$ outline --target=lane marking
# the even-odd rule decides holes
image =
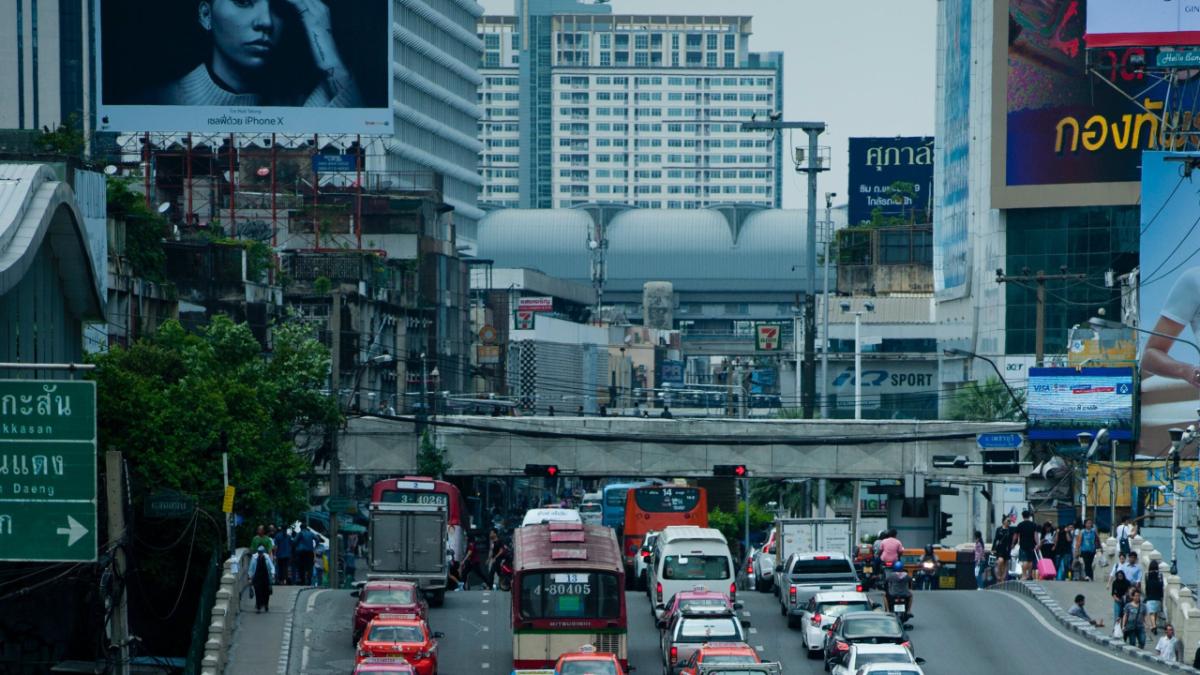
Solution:
[[[319,596],[327,592],[327,588],[326,590],[319,590],[311,594],[306,604],[306,613],[310,613],[314,611],[316,601]]]
[[[481,649],[484,650],[489,650],[491,646],[485,643],[481,645]]]
[[[486,669],[490,668],[490,664],[485,662],[480,664],[481,666],[481,668]]]
[[[311,638],[312,628],[306,628],[304,632],[304,641],[305,643],[302,649],[301,668],[301,672],[307,672],[310,653],[310,647],[309,642]],[[311,610],[311,599],[309,604],[310,612]]]
[[[1125,665],[1130,666],[1149,673],[1161,674],[1163,670],[1149,667],[1130,659],[1124,658],[1107,650],[1087,644],[1065,633],[1060,625],[1053,625],[1035,609],[1024,598],[1008,592],[1000,591],[999,595],[1009,598],[1018,604],[1036,619],[1042,626],[1058,635],[1062,639],[1086,650],[1118,662]]]
[[[750,634],[757,634],[757,628],[753,627],[749,627],[748,630]]]
[[[761,652],[764,651],[764,647],[760,645],[756,645],[755,648],[756,650]]]
[[[490,611],[486,610],[481,610],[481,614],[484,615],[488,615]]]
[[[490,602],[491,601],[487,598],[483,598],[485,599],[482,599],[482,604],[489,604]]]

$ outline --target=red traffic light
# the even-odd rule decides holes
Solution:
[[[557,466],[551,465],[546,467],[545,471],[547,476],[551,477],[555,477],[558,472]]]
[[[748,469],[746,465],[739,464],[735,465],[714,465],[713,470],[714,476],[723,477],[731,477],[742,478],[748,476]]]
[[[734,469],[734,474],[739,477],[744,477],[746,474],[746,467],[743,465],[736,465]]]
[[[557,465],[525,464],[524,475],[529,476],[556,477],[559,471]]]

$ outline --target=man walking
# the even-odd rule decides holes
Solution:
[[[1120,552],[1127,554],[1131,552],[1131,542],[1136,533],[1136,527],[1131,523],[1130,518],[1127,516],[1122,519],[1121,523],[1116,530],[1116,537],[1118,541]]]
[[[1033,580],[1033,571],[1039,534],[1037,526],[1033,521],[1033,515],[1031,511],[1025,509],[1022,513],[1022,521],[1016,526],[1013,536],[1015,542],[1019,549],[1018,557],[1021,565],[1023,579]]]
[[[1121,568],[1125,573],[1126,579],[1130,582],[1131,587],[1140,589],[1143,576],[1143,572],[1141,567],[1138,563],[1137,553],[1131,551],[1127,557],[1125,565]]]
[[[293,549],[292,540],[286,528],[280,527],[275,536],[275,555],[276,583],[283,585],[289,583],[289,567]]]
[[[267,553],[271,554],[275,546],[274,542],[266,532],[265,526],[260,524],[256,529],[256,532],[250,543],[250,551],[257,551],[261,545],[265,548]]]
[[[1179,639],[1175,636],[1173,625],[1167,624],[1165,628],[1165,634],[1159,638],[1156,644],[1155,649],[1159,658],[1168,663],[1183,662],[1183,649],[1182,644]]]
[[[299,577],[299,584],[303,586],[311,585],[316,537],[306,522],[301,528],[295,543],[295,551],[297,570]]]

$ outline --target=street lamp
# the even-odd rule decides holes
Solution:
[[[1087,515],[1088,463],[1101,445],[1108,439],[1109,433],[1107,428],[1100,428],[1094,436],[1088,432],[1077,433],[1077,439],[1084,452],[1080,494],[1082,518],[1086,521]],[[1114,468],[1117,443],[1115,439],[1111,443],[1112,451],[1112,460]],[[1115,501],[1115,492],[1109,497]],[[1111,474],[1115,477],[1115,467]],[[1110,484],[1110,492],[1113,491]],[[1110,519],[1113,517],[1110,512]]]
[[[1171,545],[1171,562],[1170,573],[1174,575],[1178,574],[1177,559],[1178,524],[1178,496],[1176,488],[1176,481],[1181,453],[1182,449],[1189,445],[1196,440],[1196,427],[1193,423],[1186,429],[1173,428],[1169,429],[1172,444],[1169,454],[1168,474],[1172,506]]]
[[[862,367],[861,360],[861,341],[860,330],[863,311],[873,312],[875,308],[873,302],[867,301],[863,306],[864,310],[854,311],[855,371],[855,420],[861,420],[861,371]],[[842,312],[848,312],[851,308],[851,302],[843,301],[841,305]]]
[[[1028,417],[1027,413],[995,362],[991,359],[987,357],[967,350],[956,348],[943,349],[943,353],[947,356],[951,356],[984,360],[990,365],[1006,388],[1012,399],[1014,404],[1024,420],[1028,423]]]

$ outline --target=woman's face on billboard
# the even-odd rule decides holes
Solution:
[[[278,11],[277,0],[202,0],[199,5],[200,24],[212,35],[214,68],[227,72],[221,74],[229,75],[230,70],[239,72],[243,76],[259,71],[265,67],[278,47],[282,36],[283,20]]]

